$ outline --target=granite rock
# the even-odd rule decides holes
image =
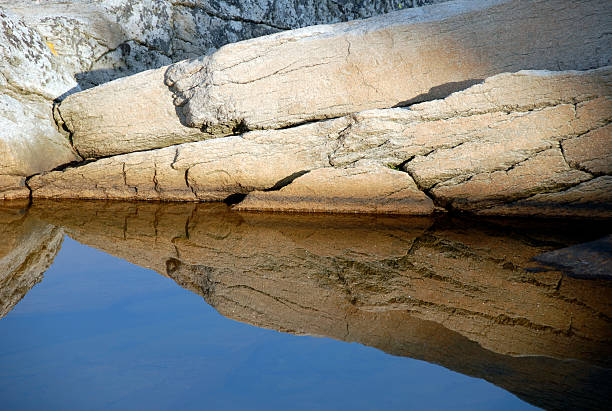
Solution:
[[[52,169],[59,165],[79,159],[65,135],[58,130],[52,116],[52,101],[78,86],[56,56],[36,31],[29,27],[17,16],[1,8],[0,9],[0,179],[0,198],[29,197],[29,190],[25,189],[25,178],[34,174]]]

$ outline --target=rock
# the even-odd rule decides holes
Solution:
[[[395,213],[423,214],[433,211],[432,202],[449,210],[491,215],[524,215],[608,217],[611,207],[609,180],[611,140],[609,133],[612,116],[612,66],[580,72],[525,71],[496,75],[479,84],[445,98],[402,108],[366,111],[335,119],[311,123],[285,129],[251,131],[240,135],[178,145],[157,150],[120,155],[32,178],[29,183],[34,197],[53,198],[151,199],[221,201],[234,194],[248,195],[237,207],[245,209]],[[89,100],[88,91],[71,96],[72,101]],[[106,140],[98,135],[98,146],[103,147]],[[152,129],[157,126],[153,117],[149,122]],[[143,78],[160,72],[142,73]],[[116,140],[122,141],[118,130]]]
[[[233,0],[220,2],[204,0],[179,1],[171,0],[141,0],[137,2],[126,0],[47,0],[43,2],[36,0],[0,0],[0,5],[22,16],[30,27],[36,27],[46,41],[52,44],[57,54],[63,58],[83,88],[89,88],[122,77],[213,52],[225,44],[299,27],[365,18],[400,8],[400,3],[390,0],[325,1],[305,0],[293,1],[283,0],[271,2],[267,0]],[[401,1],[404,8],[430,3],[434,1]]]
[[[165,69],[146,71],[124,79],[120,79],[69,97],[69,102],[59,107],[60,121],[70,130],[90,128],[89,135],[72,134],[73,145],[83,158],[104,156],[168,146],[180,143],[202,140],[210,136],[197,129],[187,127],[182,125],[172,101],[172,93],[163,83]],[[113,123],[104,126],[108,120]]]
[[[561,208],[568,215],[608,216],[611,203],[607,188],[596,182],[597,173],[589,171],[577,162],[597,164],[597,170],[606,170],[612,163],[606,152],[612,149],[612,141],[607,124],[612,120],[612,68],[606,68],[581,72],[525,71],[494,76],[464,91],[455,93],[445,99],[414,105],[408,110],[399,109],[371,111],[358,114],[354,125],[345,131],[338,147],[330,156],[330,164],[343,167],[365,160],[402,166],[437,203],[448,209],[487,214],[540,215],[554,216]],[[531,207],[515,205],[511,208],[501,205],[549,192],[556,197],[538,211]],[[578,205],[566,207],[575,198],[564,200],[564,192],[582,184],[590,187],[590,194]],[[579,152],[571,148],[578,146],[585,147]]]
[[[3,64],[0,68],[2,75],[2,88],[11,90],[16,93],[27,95],[39,96],[47,100],[53,100],[72,88],[76,87],[76,83],[69,73],[65,72],[60,60],[56,59],[49,47],[35,30],[25,25],[19,17],[0,8],[1,39],[0,48]]]
[[[35,30],[27,27],[19,18],[0,8],[0,59],[3,63],[0,67],[0,197],[6,199],[29,196],[29,190],[25,189],[24,177],[32,175],[78,159],[67,138],[58,131],[52,116],[52,101],[77,86],[74,81]]]
[[[203,130],[202,138],[235,134],[247,129],[275,129],[375,108],[387,108],[445,96],[499,72],[526,69],[587,69],[609,64],[611,60],[603,33],[608,31],[612,18],[604,0],[593,0],[578,3],[562,0],[513,3],[508,0],[463,0],[393,13],[367,20],[323,26],[315,26],[266,36],[225,46],[212,55],[175,64],[167,70],[166,79],[176,97],[177,114],[182,124]],[[101,157],[144,149],[139,138],[131,147],[113,141],[122,128],[109,113],[122,112],[120,119],[129,117],[142,118],[143,104],[155,111],[171,112],[163,86],[157,83],[161,70],[158,74],[147,77],[150,94],[143,90],[144,77],[135,77],[83,95],[68,97],[59,108],[80,151],[91,157]],[[155,128],[140,120],[130,127],[130,135],[151,135],[146,149],[161,148],[168,143],[165,134],[177,120],[164,118],[156,121]],[[568,24],[582,25],[583,20],[590,20],[589,30],[577,29],[578,35],[567,37]],[[107,104],[109,93],[134,97]],[[102,139],[108,140],[98,150],[95,145]],[[135,104],[140,97],[153,99]]]
[[[528,216],[537,217],[557,217],[608,218],[612,217],[612,176],[600,176],[565,189],[555,192],[534,194],[522,199],[506,204],[501,204],[477,211],[478,215]]]
[[[325,168],[317,169],[298,177],[289,184],[277,191],[253,191],[235,207],[240,210],[266,210],[312,212],[336,212],[425,215],[432,214],[434,208],[433,201],[419,190],[409,174],[383,167],[357,167],[345,169]]]
[[[10,210],[0,209],[0,235],[2,239],[0,243],[0,319],[7,315],[31,288],[42,280],[44,272],[49,268],[61,246],[63,239],[63,231],[59,228],[49,225],[29,216],[24,209]]]
[[[612,125],[608,124],[604,126],[577,137],[563,141],[561,145],[564,156],[570,166],[583,170],[591,174],[612,174],[612,134]]]
[[[612,13],[606,0],[576,2],[567,0],[542,0],[529,2],[497,0],[459,1],[396,12],[362,21],[310,27],[266,36],[225,46],[212,55],[177,64],[169,70],[167,81],[177,95],[176,103],[184,113],[187,124],[214,134],[227,135],[237,128],[258,129],[274,129],[374,108],[386,108],[441,97],[498,73],[525,69],[582,70],[611,64],[612,57],[606,35],[612,28]],[[75,134],[87,135],[88,129],[76,129]]]
[[[29,184],[37,198],[78,198],[201,201],[221,201],[233,194],[245,194],[251,191],[270,189],[280,181],[296,173],[329,165],[327,156],[340,133],[349,124],[349,119],[343,118],[284,130],[258,131],[242,135],[184,144],[157,150],[120,155],[103,159],[80,166],[33,177]]]
[[[30,196],[30,191],[25,183],[26,178],[22,176],[0,175],[0,200],[6,200],[25,199]]]
[[[610,394],[592,383],[594,376],[610,374],[610,281],[570,279],[555,271],[529,272],[533,257],[600,236],[610,228],[600,224],[570,225],[564,222],[540,226],[536,221],[518,229],[514,221],[505,226],[473,221],[378,216],[261,214],[230,212],[224,204],[174,204],[103,202],[64,202],[34,201],[32,214],[49,223],[61,226],[76,240],[172,278],[178,285],[199,294],[224,316],[253,325],[301,335],[317,335],[374,346],[395,355],[405,355],[433,362],[496,384],[535,404],[547,408],[602,403]]]

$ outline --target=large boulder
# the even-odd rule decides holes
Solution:
[[[56,52],[66,61],[82,87],[87,88],[118,78],[186,59],[211,53],[225,44],[295,28],[318,24],[360,19],[402,8],[436,2],[441,0],[413,0],[400,2],[389,0],[326,1],[310,0],[235,0],[223,1],[195,0],[185,1],[163,0],[44,0],[0,0],[0,5],[20,14],[31,27],[36,27],[46,41],[52,44]]]
[[[75,147],[83,156],[92,158],[163,147],[172,144],[239,133],[251,129],[278,129],[310,121],[336,117],[368,109],[401,106],[447,96],[451,92],[466,88],[494,74],[524,69],[581,70],[610,65],[612,57],[605,33],[612,30],[612,13],[605,0],[591,0],[577,3],[569,0],[553,0],[528,2],[505,0],[460,0],[452,2],[396,12],[366,20],[294,30],[227,45],[211,55],[185,61],[149,74],[129,78],[71,96],[60,105],[59,112],[72,134]],[[159,81],[163,76],[175,95],[174,103]],[[150,116],[143,106],[152,111],[172,113],[175,118]],[[177,126],[177,122],[200,130],[186,136],[183,127]],[[173,139],[168,139],[168,132],[177,134]]]
[[[35,174],[78,159],[66,135],[59,131],[54,121],[52,113],[52,104],[53,100],[76,88],[76,82],[36,31],[26,25],[16,16],[0,8],[0,91],[0,200],[28,196],[29,192],[25,186],[25,177]]]
[[[310,27],[229,45],[208,57],[177,64],[169,70],[168,78],[188,125],[216,134],[231,134],[236,127],[243,129],[268,129],[285,127],[309,121],[341,116],[353,112],[376,108],[386,108],[439,97],[495,74],[525,69],[582,70],[612,64],[612,53],[607,35],[612,28],[612,11],[607,0],[570,1],[566,0],[509,1],[505,0],[460,0],[451,2],[397,12],[365,20],[335,25]]]
[[[432,213],[433,203],[448,210],[485,214],[560,215],[609,217],[611,213],[610,180],[612,141],[609,124],[612,119],[612,67],[580,72],[525,71],[494,76],[479,84],[445,98],[401,108],[365,111],[348,116],[279,130],[262,130],[148,151],[113,156],[83,165],[34,177],[29,181],[35,198],[78,198],[201,201],[240,200],[236,193],[247,197],[235,206],[242,209],[302,211],[387,212],[410,214]]]

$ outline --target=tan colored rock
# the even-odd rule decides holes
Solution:
[[[570,168],[563,158],[561,151],[557,147],[539,152],[531,157],[504,170],[473,175],[466,181],[457,183],[452,181],[440,183],[431,191],[437,200],[455,209],[467,210],[485,208],[489,205],[510,202],[515,199],[527,197],[535,193],[559,190],[576,185],[593,178],[591,174]],[[490,154],[495,161],[494,154],[486,150],[478,154]],[[471,160],[466,154],[467,159]]]
[[[72,138],[75,149],[85,158],[106,156],[150,149],[206,139],[211,137],[197,129],[187,127],[182,124],[172,100],[172,93],[164,84],[164,75],[166,68],[142,72],[127,78],[119,79],[68,97],[59,106],[59,116],[69,130],[80,130],[73,134]]]
[[[563,141],[561,146],[566,160],[573,167],[579,168],[593,174],[612,174],[612,124],[607,125],[589,132],[583,135]]]
[[[25,182],[26,178],[22,176],[0,175],[0,200],[4,200],[27,199],[30,194],[30,190],[26,187]]]
[[[594,70],[558,72],[544,71],[520,71],[516,73],[505,73],[488,78],[482,83],[452,94],[446,98],[413,105],[406,109],[401,108],[369,111],[353,114],[355,121],[346,131],[329,161],[335,166],[347,166],[363,159],[373,159],[385,164],[399,164],[415,156],[425,156],[441,149],[451,148],[472,140],[492,140],[501,133],[505,133],[509,139],[515,137],[508,130],[521,127],[530,127],[529,133],[537,132],[540,137],[555,133],[570,137],[586,131],[591,126],[604,126],[610,117],[610,103],[596,98],[611,96],[612,92],[612,66]],[[578,117],[569,122],[567,117],[573,113],[576,105],[580,105]],[[526,139],[524,130],[514,130],[519,138]]]
[[[73,150],[67,137],[58,131],[52,116],[52,102],[34,95],[20,94],[9,89],[3,90],[0,76],[0,90],[5,94],[0,94],[0,174],[19,176],[30,176],[34,174],[52,169],[60,165],[78,160],[78,156]]]
[[[382,167],[356,167],[347,169],[325,168],[314,170],[296,179],[288,185],[277,191],[257,191],[249,193],[245,199],[235,207],[239,210],[265,210],[311,212],[334,212],[423,215],[431,214],[434,208],[433,201],[419,190],[409,174]]]
[[[604,33],[610,31],[611,12],[605,0],[590,0],[577,3],[567,0],[540,0],[528,3],[515,0],[460,0],[416,9],[409,9],[361,21],[309,27],[261,37],[224,46],[214,54],[170,66],[165,78],[176,97],[178,124],[169,101],[170,94],[160,82],[164,68],[145,75],[134,76],[68,99],[62,104],[60,111],[73,135],[78,151],[88,157],[98,157],[146,149],[161,148],[171,144],[233,134],[246,129],[275,129],[375,108],[386,108],[445,96],[495,74],[523,69],[587,69],[610,64],[611,57]],[[573,26],[579,27],[572,36],[565,35]],[[181,125],[187,125],[203,131],[188,131]]]
[[[525,71],[497,76],[443,99],[414,105],[409,109],[397,108],[367,111],[340,118],[278,130],[261,130],[233,136],[179,145],[162,149],[116,156],[32,178],[29,183],[34,197],[55,198],[150,199],[221,201],[233,194],[250,194],[238,208],[259,209],[423,214],[433,210],[431,202],[415,189],[425,192],[438,205],[462,211],[504,214],[506,209],[497,205],[508,204],[540,194],[553,195],[588,183],[604,172],[610,163],[608,130],[612,115],[612,67],[582,72]],[[579,207],[566,207],[567,201],[551,202],[537,214],[556,216],[555,206],[567,214],[605,216],[611,203],[599,184],[591,184]],[[515,206],[512,213],[521,214]],[[402,168],[406,173],[391,169]]]
[[[526,198],[506,204],[502,204],[483,209],[475,213],[482,215],[529,216],[539,217],[546,216],[559,217],[612,218],[612,176],[601,176],[560,191],[534,194]]]
[[[406,10],[361,21],[325,26],[316,26],[267,36],[225,46],[209,57],[177,64],[168,71],[168,82],[178,96],[176,103],[182,108],[187,124],[215,134],[229,134],[237,126],[258,129],[280,128],[312,120],[329,118],[374,108],[386,108],[441,97],[498,73],[525,69],[582,70],[609,64],[612,56],[605,33],[612,29],[612,13],[606,0],[595,0],[577,2],[566,0],[511,1],[497,0],[459,1]]]
[[[153,151],[139,152],[106,158],[78,167],[34,177],[29,183],[35,197],[50,198],[84,198],[192,201],[220,201],[232,194],[272,188],[279,181],[295,173],[329,165],[327,154],[343,129],[348,125],[349,119],[343,118],[327,122],[315,123],[285,130],[249,132],[243,135],[185,144]]]

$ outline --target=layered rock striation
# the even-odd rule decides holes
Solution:
[[[499,75],[442,99],[412,105],[407,108],[378,109],[283,129],[251,131],[238,135],[176,145],[160,149],[113,156],[75,167],[34,177],[30,181],[33,196],[39,198],[73,198],[222,201],[232,196],[237,208],[256,210],[364,212],[406,214],[430,214],[437,207],[447,210],[492,215],[593,216],[610,217],[612,201],[610,196],[612,145],[609,125],[612,115],[612,67],[593,70],[559,72],[529,71]],[[130,142],[119,139],[106,140],[99,134],[93,139],[116,146]],[[74,96],[72,105],[90,98],[86,92]],[[96,91],[114,87],[128,80],[120,80]],[[176,130],[184,128],[175,121]],[[156,73],[142,73],[142,78]]]
[[[408,214],[426,215],[438,211],[466,212],[481,215],[557,216],[609,218],[612,214],[612,150],[610,120],[612,116],[612,53],[608,47],[612,13],[606,1],[537,0],[530,3],[516,0],[457,0],[346,23],[306,27],[226,45],[211,54],[120,79],[66,97],[55,107],[54,116],[58,128],[67,132],[77,154],[86,160],[34,176],[27,181],[32,197],[185,201],[225,201],[242,210]],[[138,7],[117,15],[117,24],[138,14],[132,24],[142,29],[143,15],[163,19],[155,7],[166,7],[161,0],[147,14]],[[90,7],[108,10],[111,4],[101,0]],[[196,2],[194,8],[208,7]]]

